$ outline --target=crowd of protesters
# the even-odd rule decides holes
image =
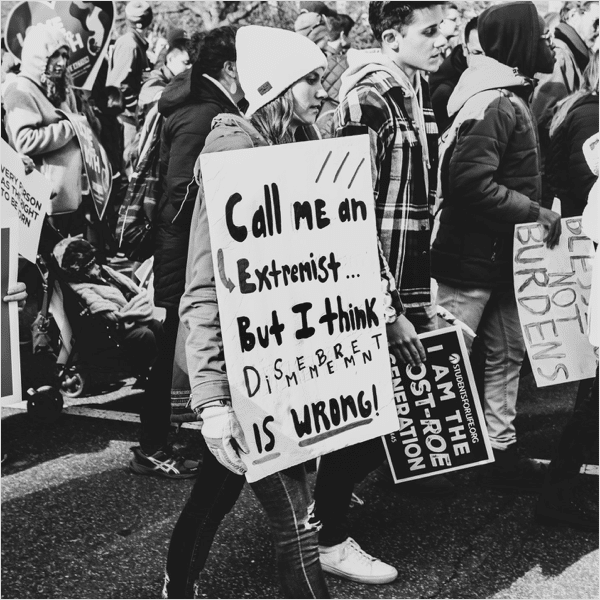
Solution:
[[[231,404],[222,343],[200,161],[201,154],[368,133],[388,344],[399,360],[416,368],[427,359],[418,335],[446,325],[437,317],[437,303],[478,334],[466,339],[473,363],[480,366],[480,395],[495,462],[481,469],[483,486],[541,493],[535,512],[539,521],[596,530],[599,515],[582,512],[573,495],[580,467],[598,443],[598,376],[580,383],[575,408],[549,468],[519,453],[515,425],[520,377],[526,354],[513,283],[512,238],[517,223],[540,223],[550,249],[561,239],[561,216],[583,216],[584,232],[598,241],[598,2],[564,2],[559,14],[540,15],[532,2],[496,3],[464,23],[457,6],[446,2],[369,2],[368,19],[378,48],[359,51],[351,47],[353,20],[320,2],[302,2],[293,31],[259,26],[220,27],[204,32],[169,31],[158,57],[150,54],[147,36],[154,17],[149,2],[133,0],[126,5],[127,32],[118,37],[91,93],[73,89],[68,78],[69,47],[62,33],[49,25],[35,25],[25,35],[20,65],[13,65],[2,86],[3,135],[30,167],[40,170],[53,184],[49,225],[64,238],[52,251],[77,295],[105,319],[120,323],[124,343],[146,368],[139,443],[129,465],[135,473],[197,479],[173,533],[167,557],[164,598],[191,598],[221,521],[234,505],[244,485],[244,436]],[[329,598],[323,571],[369,585],[395,580],[398,570],[364,551],[352,537],[347,518],[355,485],[376,469],[391,479],[382,441],[376,438],[321,457],[314,490],[309,489],[305,464],[291,468],[250,484],[272,525],[282,594],[290,598]],[[63,113],[84,113],[108,152],[115,180],[105,220],[113,230],[149,124],[160,118],[159,176],[162,193],[154,225],[153,298],[104,262],[118,261],[116,242],[107,234],[90,234],[88,192],[75,130]],[[201,421],[205,448],[202,460],[192,459],[170,442],[172,393],[188,387],[183,418]],[[409,484],[421,495],[452,494],[454,484],[439,474]],[[598,303],[590,302],[590,340],[598,346]],[[20,284],[4,300],[23,301],[25,289]],[[155,320],[152,305],[165,309],[163,322]],[[592,296],[599,294],[596,273]]]

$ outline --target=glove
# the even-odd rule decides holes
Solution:
[[[203,408],[200,415],[202,420],[201,431],[206,442],[208,448],[221,464],[234,473],[242,476],[247,469],[240,457],[240,452],[247,454],[249,450],[241,427],[232,407],[219,405]]]

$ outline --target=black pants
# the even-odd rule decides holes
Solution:
[[[140,419],[141,425],[139,441],[143,452],[147,454],[152,454],[162,447],[167,444],[170,428],[170,418],[171,408],[170,403],[173,362],[178,323],[177,309],[168,309],[165,321],[162,325],[156,321],[151,322],[152,326],[136,333],[136,346],[141,353],[153,347],[149,334],[154,337],[155,359],[148,378],[145,395],[140,410]],[[127,354],[137,362],[132,351]]]
[[[599,373],[597,369],[595,378],[581,381],[579,387],[573,412],[562,433],[555,456],[550,464],[548,484],[553,485],[576,478],[582,465],[589,459],[590,453],[598,448],[599,391]]]
[[[382,439],[378,438],[344,448],[323,456],[320,462],[314,494],[316,505],[316,518],[322,522],[322,528],[319,534],[319,544],[326,546],[334,546],[344,541],[349,537],[348,522],[348,512],[350,507],[354,486],[359,483],[370,473],[384,463],[386,457]]]

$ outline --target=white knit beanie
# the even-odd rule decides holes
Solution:
[[[250,105],[245,115],[249,117],[257,110],[275,99],[291,86],[305,76],[318,68],[327,66],[326,55],[311,41],[298,33],[276,28],[250,25],[239,28],[236,38],[237,69],[241,86]]]
[[[33,77],[38,83],[42,75],[46,70],[48,60],[59,48],[64,47],[69,48],[66,38],[60,29],[53,25],[40,23],[32,26],[27,29],[21,53],[21,71],[25,74]]]

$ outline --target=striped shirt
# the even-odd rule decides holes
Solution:
[[[431,304],[430,275],[430,240],[436,187],[438,131],[430,101],[427,83],[422,79],[423,113],[429,152],[429,169],[424,165],[422,149],[415,121],[411,115],[411,101],[397,80],[386,71],[377,71],[368,74],[347,94],[336,111],[334,119],[335,135],[341,137],[368,133],[371,141],[371,163],[374,186],[375,210],[383,278],[388,280],[388,288],[392,293],[393,305],[398,313],[404,313],[406,308],[417,309]],[[428,178],[428,193],[424,177]]]

